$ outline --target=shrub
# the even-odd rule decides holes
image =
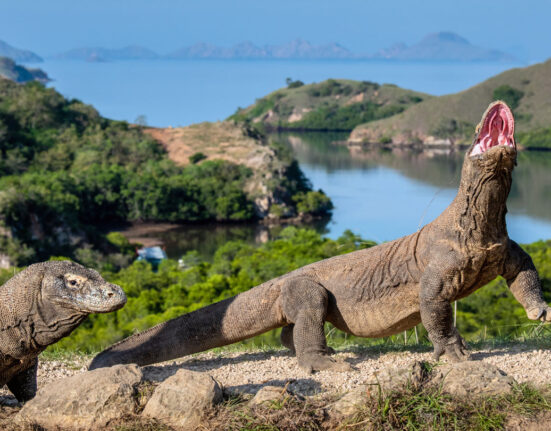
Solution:
[[[501,100],[508,104],[511,109],[513,110],[517,108],[521,100],[524,95],[524,92],[520,90],[514,88],[509,85],[505,84],[498,87],[494,90],[493,95],[493,100]]]
[[[333,207],[331,200],[324,194],[322,190],[312,191],[304,193],[299,193],[294,196],[293,199],[296,203],[297,211],[302,214],[322,215],[330,212]]]
[[[189,158],[190,163],[195,164],[207,158],[207,156],[201,152],[197,152],[192,155]]]
[[[290,78],[287,78],[286,80],[287,88],[292,89],[298,88],[304,85],[304,84],[302,81],[298,80],[295,81]]]

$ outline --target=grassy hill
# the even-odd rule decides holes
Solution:
[[[339,80],[330,79],[323,82],[305,85],[300,81],[288,81],[288,86],[278,90],[258,100],[252,105],[243,109],[239,109],[230,119],[237,121],[245,121],[263,125],[267,129],[306,130],[351,130],[358,125],[367,122],[396,115],[411,106],[433,97],[430,95],[400,88],[394,85],[386,84],[381,85],[366,81]]]
[[[388,118],[360,125],[354,129],[350,137],[350,142],[389,143],[400,144],[425,143],[469,144],[475,127],[486,107],[492,101],[498,99],[505,100],[512,108],[516,118],[517,137],[520,143],[529,147],[551,146],[551,104],[551,59],[546,62],[527,67],[508,70],[464,91],[454,94],[430,98],[412,106],[403,112]]]

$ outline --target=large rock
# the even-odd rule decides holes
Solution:
[[[197,429],[206,410],[222,400],[223,393],[219,384],[208,374],[181,369],[159,385],[146,405],[142,415],[148,417],[156,419],[165,424],[185,430],[193,430]]]
[[[386,394],[393,391],[402,389],[408,385],[412,386],[416,388],[421,386],[427,377],[427,371],[424,363],[420,362],[414,362],[409,368],[389,368],[374,374],[372,378],[366,380],[367,388],[367,394],[370,396],[378,396],[379,392]]]
[[[349,417],[357,413],[366,402],[369,395],[369,386],[365,385],[362,385],[346,393],[330,407],[330,413],[340,416]]]
[[[358,387],[346,393],[331,406],[330,412],[339,416],[349,417],[354,415],[368,400],[368,398],[378,397],[380,394],[384,396],[393,391],[400,390],[408,386],[416,388],[421,387],[427,378],[427,373],[425,364],[418,362],[414,362],[409,368],[389,368],[377,373],[365,381],[365,384]]]
[[[431,384],[436,384],[441,386],[443,392],[452,395],[460,397],[471,396],[487,396],[504,394],[511,392],[515,380],[496,367],[495,365],[481,361],[466,361],[458,363],[439,367],[434,370]]]
[[[249,402],[249,406],[254,406],[267,403],[268,404],[275,402],[283,401],[293,395],[288,391],[286,387],[274,386],[265,386],[261,388]]]
[[[451,364],[435,367],[430,372],[427,364],[416,362],[408,368],[389,368],[375,374],[364,382],[365,384],[346,393],[330,407],[330,413],[343,417],[352,417],[371,398],[376,398],[380,395],[385,396],[394,391],[399,391],[407,387],[418,389],[428,386],[437,386],[445,393],[458,397],[473,396],[488,396],[509,393],[515,380],[508,376],[494,365],[481,361],[467,361],[462,363]]]
[[[15,419],[20,423],[35,424],[48,429],[57,429],[86,430],[100,428],[106,425],[114,419],[134,413],[136,388],[142,380],[142,373],[135,364],[129,365],[118,365],[108,368],[102,368],[55,381],[41,388],[34,399],[26,403]]]

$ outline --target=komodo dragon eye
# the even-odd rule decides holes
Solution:
[[[66,284],[72,287],[76,287],[83,284],[87,278],[73,274],[65,274]]]

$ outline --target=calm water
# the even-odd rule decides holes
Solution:
[[[496,64],[452,64],[364,62],[229,61],[137,62],[93,63],[63,61],[49,61],[41,65],[55,80],[52,85],[68,97],[78,98],[97,107],[103,116],[133,122],[138,115],[145,115],[149,124],[154,126],[183,125],[204,121],[221,120],[232,114],[238,106],[247,106],[256,99],[284,85],[286,76],[309,83],[333,77],[392,83],[432,94],[442,94],[460,91],[504,70],[518,65]],[[330,143],[347,138],[342,134],[287,134],[274,137],[290,146],[314,187],[323,189],[333,200],[335,208],[331,222],[319,222],[313,227],[335,238],[348,228],[368,239],[387,241],[413,232],[436,217],[453,199],[459,179],[463,154],[440,154],[435,152],[387,151],[358,151],[351,154],[348,148]],[[520,242],[530,242],[551,237],[551,153],[525,153],[520,155],[509,203],[508,225],[511,237]],[[170,257],[178,257],[187,250],[198,249],[202,255],[210,255],[218,246],[231,238],[260,243],[277,234],[279,228],[268,228],[256,225],[206,226],[195,225],[141,235],[158,238],[165,244]]]
[[[74,61],[48,61],[40,65],[55,81],[50,84],[67,97],[77,98],[94,105],[105,117],[133,122],[140,115],[145,115],[149,125],[165,127],[183,125],[205,121],[223,120],[235,112],[236,108],[248,106],[261,97],[285,85],[285,78],[299,79],[307,83],[316,82],[331,78],[343,78],[396,84],[403,87],[438,95],[463,90],[487,78],[519,64],[483,63],[453,64],[447,63],[415,63],[354,61],[138,61],[94,63]]]
[[[271,137],[291,147],[303,170],[316,189],[321,188],[330,196],[335,206],[332,218],[328,220],[321,220],[310,226],[332,238],[338,238],[347,228],[365,238],[380,242],[387,241],[412,233],[438,216],[454,198],[459,182],[464,153],[447,153],[433,151],[417,152],[409,150],[358,150],[351,153],[345,145],[332,144],[334,140],[344,139],[347,135],[320,133],[286,133]],[[515,169],[512,189],[508,201],[507,223],[510,236],[518,242],[525,243],[551,238],[551,152],[525,152],[518,155],[518,165]],[[168,256],[177,258],[189,250],[198,250],[203,257],[210,257],[218,246],[229,240],[241,240],[259,243],[276,236],[282,228],[246,225],[203,225],[182,226],[162,232],[153,232],[144,236],[157,239],[166,245]]]
[[[331,198],[335,206],[331,222],[326,226],[330,237],[337,238],[346,228],[367,238],[383,242],[409,234],[436,218],[454,198],[459,182],[463,156],[463,152],[447,154],[433,151],[416,152],[409,150],[374,150],[366,151],[358,150],[351,153],[347,147],[331,144],[332,140],[345,139],[337,134],[310,133],[306,134],[282,134],[277,138],[291,146],[306,176],[312,181],[314,188],[322,188]],[[525,152],[520,154],[513,178],[513,185],[508,201],[509,212],[507,216],[508,229],[511,237],[521,243],[551,238],[551,152]]]

